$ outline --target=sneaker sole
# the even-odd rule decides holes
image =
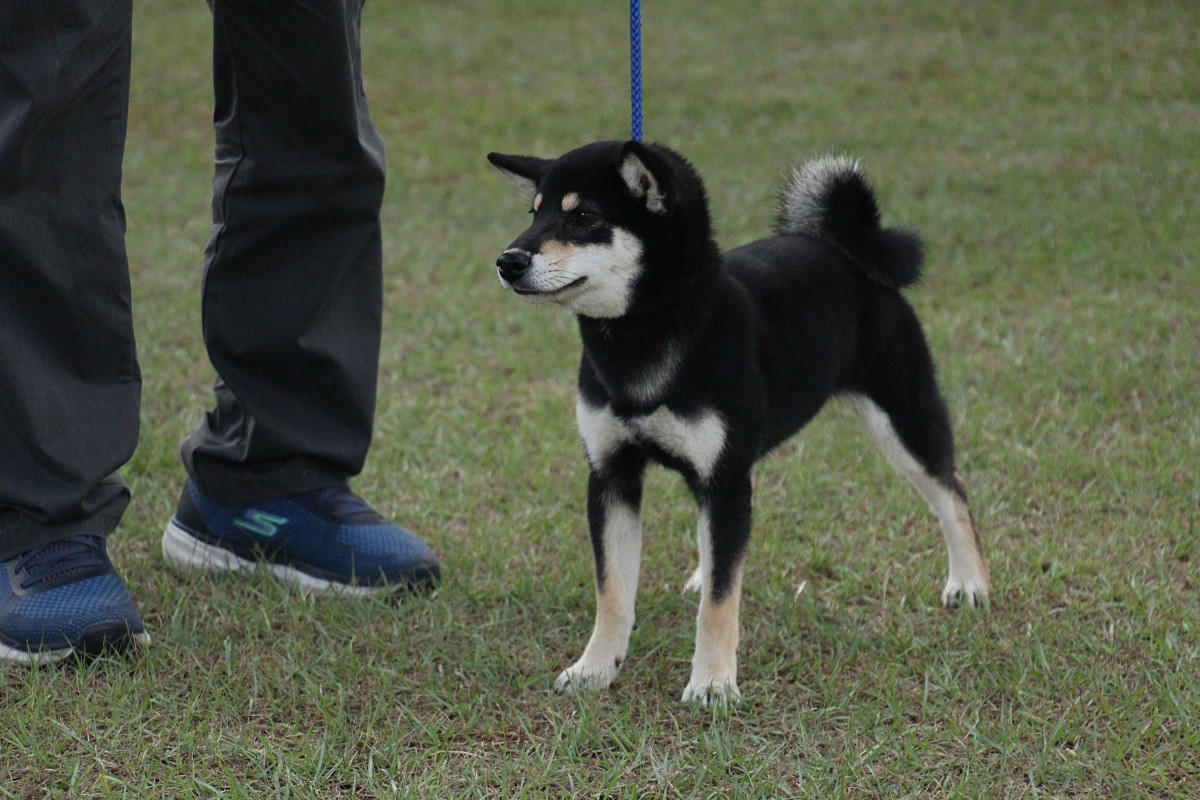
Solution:
[[[284,564],[248,560],[222,548],[205,543],[190,534],[172,519],[166,526],[162,539],[162,548],[164,559],[168,564],[182,571],[253,573],[261,570],[269,572],[282,582],[304,593],[317,595],[328,594],[361,597],[405,591],[408,587],[403,584],[373,587],[353,586],[316,577]]]
[[[82,649],[68,647],[63,649],[30,651],[16,648],[0,643],[0,663],[4,662],[32,666],[57,663],[72,657],[91,658],[107,653],[114,654],[124,652],[130,645],[147,646],[151,643],[151,635],[147,632],[135,634],[127,634],[110,641],[106,640],[99,649],[86,648]]]

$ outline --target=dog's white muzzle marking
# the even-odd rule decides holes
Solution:
[[[554,302],[579,315],[595,318],[617,318],[627,313],[633,293],[633,288],[642,267],[642,247],[637,237],[620,228],[613,228],[611,242],[606,244],[579,245],[556,241],[548,242],[537,252],[532,254],[531,265],[518,283],[505,285],[530,302]]]

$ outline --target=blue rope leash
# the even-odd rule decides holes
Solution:
[[[630,86],[631,108],[631,138],[640,142],[642,138],[642,77],[640,0],[630,0]]]

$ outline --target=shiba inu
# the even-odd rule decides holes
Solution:
[[[722,253],[713,239],[706,191],[698,173],[685,158],[665,146],[612,141],[588,144],[555,159],[491,153],[489,159],[531,198],[533,221],[501,254],[496,262],[502,285],[527,301],[556,303],[577,315],[583,350],[578,380],[577,421],[589,465],[587,513],[595,561],[597,607],[594,631],[580,659],[559,675],[555,689],[601,689],[613,683],[624,660],[634,620],[642,541],[640,507],[646,465],[656,462],[681,473],[697,502],[699,565],[688,584],[700,592],[695,651],[683,701],[726,702],[736,699],[740,593],[751,526],[752,474],[756,461],[804,426],[834,396],[850,402],[885,459],[924,496],[940,523],[949,554],[949,576],[941,595],[944,606],[981,605],[989,593],[989,573],[955,466],[952,431],[921,325],[900,290],[919,278],[923,247],[914,232],[882,226],[876,199],[857,162],[845,157],[818,159],[795,170],[780,199],[776,235]]]

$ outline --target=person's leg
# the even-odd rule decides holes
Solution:
[[[116,470],[131,457],[138,438],[140,379],[134,344],[120,186],[130,77],[131,0],[107,2],[0,3],[0,154],[0,659],[29,661],[56,658],[142,632],[127,592],[108,561],[103,539],[116,527],[130,496]]]
[[[203,307],[205,341],[218,376],[215,406],[182,448],[189,475],[206,496],[223,503],[247,503],[345,481],[361,471],[370,442],[375,404],[382,303],[380,211],[385,171],[383,144],[371,121],[361,81],[359,51],[359,0],[289,3],[214,0],[213,10],[217,148],[213,207],[214,227],[206,255]]]
[[[369,592],[429,584],[439,577],[437,558],[423,541],[383,519],[346,487],[361,470],[370,444],[375,405],[382,307],[380,210],[386,169],[382,142],[370,118],[361,78],[359,31],[362,0],[301,0],[293,3],[211,0],[214,23],[214,72],[217,143],[212,235],[206,254],[203,318],[206,346],[217,373],[216,404],[181,450],[190,477],[163,538],[164,557],[179,567],[242,571],[266,564],[281,577],[309,591]]]

